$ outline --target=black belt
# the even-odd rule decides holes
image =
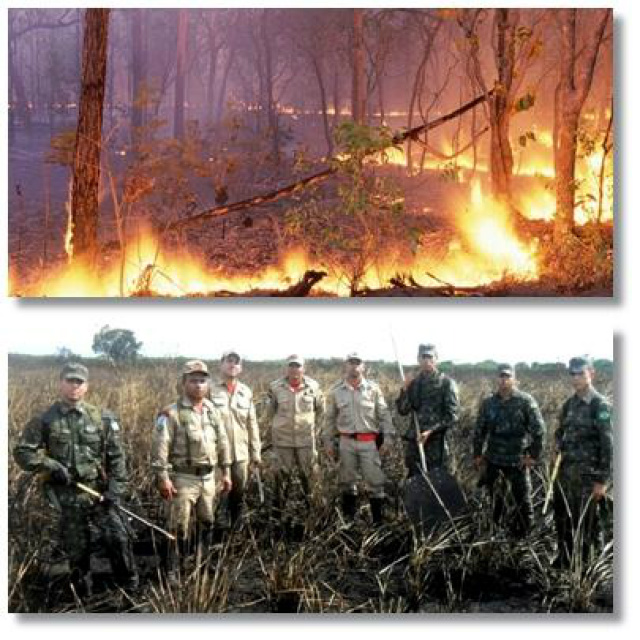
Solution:
[[[199,477],[206,476],[212,473],[213,469],[213,466],[208,465],[206,466],[178,467],[176,467],[173,469],[175,473],[198,476]]]

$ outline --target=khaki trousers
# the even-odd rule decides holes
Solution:
[[[357,495],[357,481],[361,474],[369,493],[370,497],[384,497],[385,474],[382,469],[381,461],[375,441],[364,442],[349,438],[341,437],[339,443],[340,471],[340,481],[342,492],[353,495]]]
[[[215,472],[203,477],[184,474],[176,474],[171,478],[178,493],[171,500],[166,502],[169,531],[176,532],[179,538],[186,539],[189,535],[189,527],[192,508],[195,508],[197,521],[207,525],[213,525],[216,496],[216,483]]]

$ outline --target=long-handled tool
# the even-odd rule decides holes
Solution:
[[[555,460],[552,471],[549,484],[545,498],[542,511],[542,516],[546,515],[551,498],[553,494],[553,489],[559,470],[561,462],[561,453],[558,453]]]
[[[113,504],[117,509],[126,515],[136,520],[142,524],[155,530],[162,534],[171,540],[176,540],[175,536],[158,526],[145,519],[128,509],[118,504]],[[100,500],[103,500],[103,496],[97,491],[81,483],[77,482],[74,484],[78,489]]]

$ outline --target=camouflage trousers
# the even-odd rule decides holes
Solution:
[[[105,506],[95,503],[95,499],[70,487],[55,487],[55,493],[60,509],[60,530],[62,546],[68,557],[73,582],[83,579],[90,574],[91,540],[91,525],[95,526],[105,547],[115,578],[122,583],[131,583],[137,580],[137,570],[133,550],[132,538],[129,528],[116,508],[112,506]]]
[[[212,526],[214,522],[214,516],[216,497],[216,482],[215,471],[206,476],[199,476],[187,474],[176,474],[171,478],[177,493],[171,500],[166,502],[166,514],[169,530],[177,534],[180,539],[184,540],[188,538],[190,526],[192,510],[195,511],[196,521],[205,526]]]
[[[591,475],[582,473],[576,466],[570,466],[562,465],[554,487],[554,515],[558,544],[559,557],[566,562],[570,561],[576,545],[581,545],[582,559],[586,561],[595,557],[602,549],[604,541],[604,532],[609,516],[608,504],[606,500],[594,501],[591,496],[595,479]]]
[[[357,482],[361,474],[370,496],[374,498],[385,498],[385,485],[386,479],[382,467],[380,456],[375,441],[359,441],[351,438],[341,437],[339,445],[340,473],[340,481],[342,494],[357,495]]]
[[[427,443],[421,445],[424,452],[427,469],[431,470],[442,467],[447,468],[447,449],[445,441],[441,435],[436,435],[428,439]],[[422,474],[421,461],[417,440],[414,437],[406,439],[405,450],[405,463],[409,477]]]
[[[484,480],[492,500],[492,515],[493,521],[497,526],[507,527],[513,537],[523,537],[529,532],[533,524],[533,511],[531,482],[529,469],[519,466],[497,465],[488,461]]]

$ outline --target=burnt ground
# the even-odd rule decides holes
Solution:
[[[377,530],[371,529],[368,508],[362,505],[355,524],[346,528],[333,504],[325,504],[304,521],[300,502],[290,501],[283,522],[273,518],[267,490],[267,505],[261,505],[252,497],[249,523],[240,533],[218,528],[216,543],[198,575],[195,556],[187,563],[178,586],[168,587],[161,575],[156,540],[145,529],[136,526],[135,550],[143,587],[139,593],[127,594],[116,587],[110,574],[109,563],[97,539],[92,559],[93,593],[90,598],[75,598],[69,589],[67,566],[52,540],[43,545],[19,581],[10,583],[10,612],[39,612],[83,611],[87,612],[330,613],[522,613],[581,612],[604,613],[613,611],[613,582],[605,578],[593,590],[590,580],[568,571],[560,572],[549,566],[554,554],[553,532],[544,518],[526,542],[511,541],[501,532],[491,536],[479,504],[458,521],[459,536],[446,529],[420,542],[403,516],[389,500],[389,523]],[[15,563],[23,552],[18,541],[23,524],[12,521],[12,559]],[[156,521],[153,504],[138,505],[138,511]],[[206,571],[208,583],[202,581]]]

